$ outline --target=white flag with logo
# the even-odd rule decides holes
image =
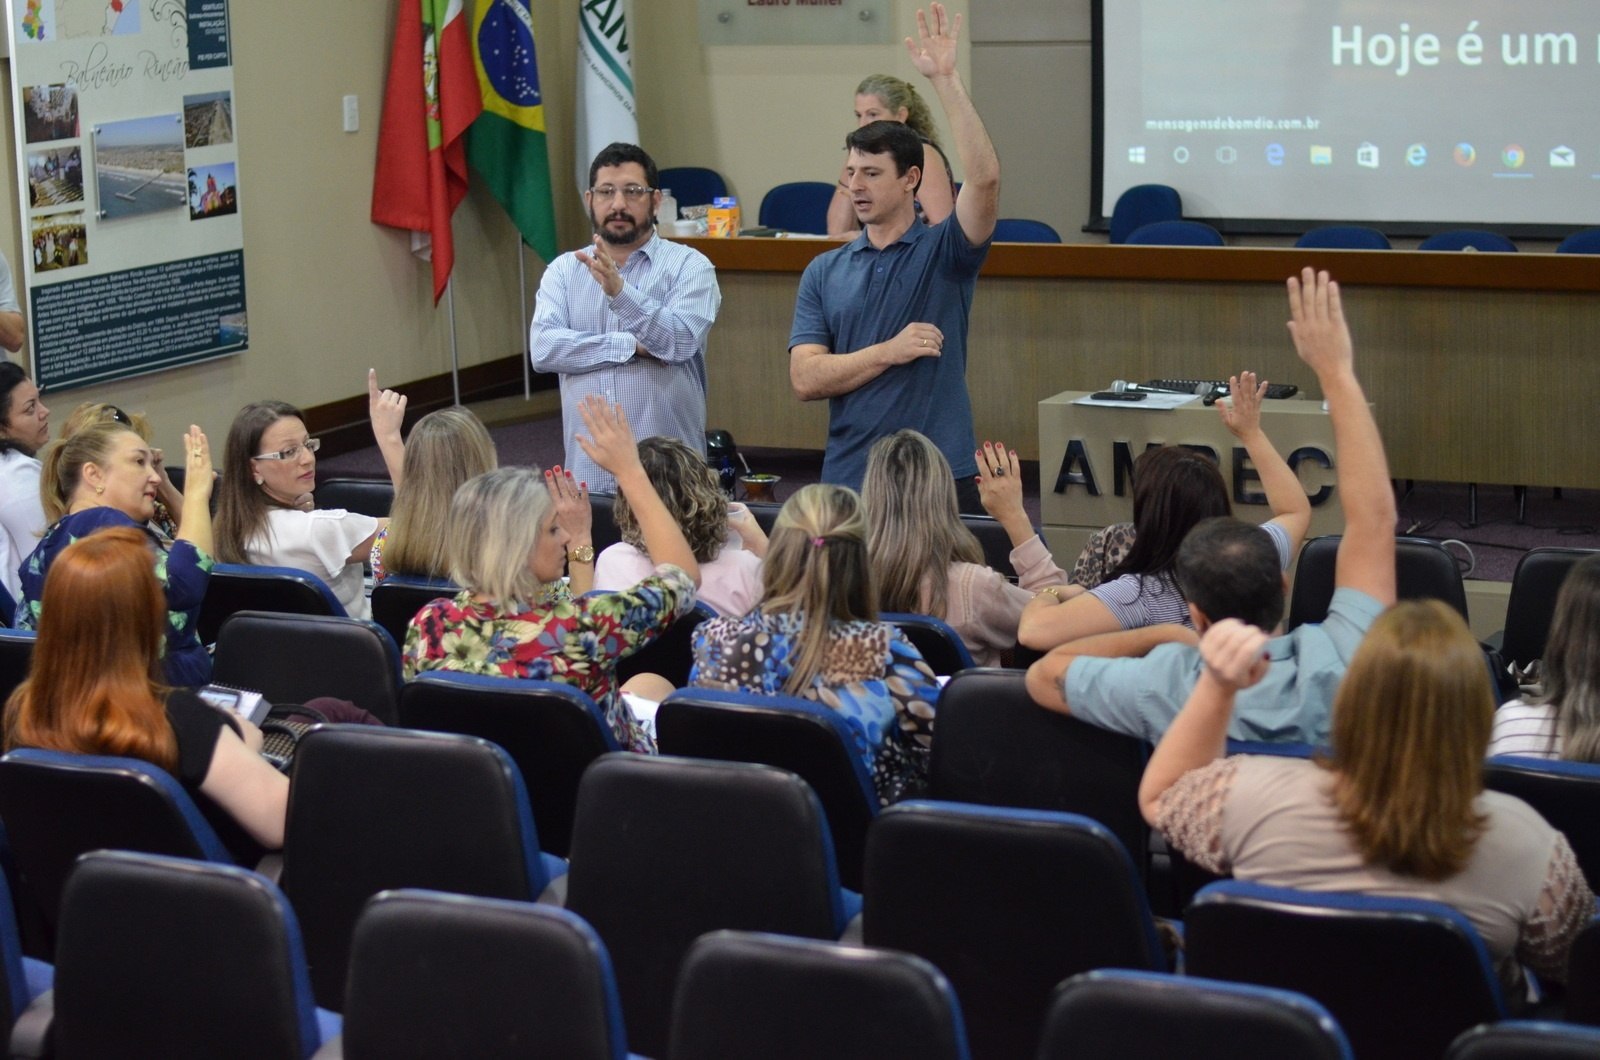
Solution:
[[[589,167],[594,157],[611,142],[639,143],[625,0],[580,0],[579,52],[577,61],[575,163],[580,192],[588,187]]]

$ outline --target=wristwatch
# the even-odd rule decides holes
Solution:
[[[595,559],[595,551],[592,544],[583,544],[568,550],[567,555],[568,561],[583,564],[592,564]]]

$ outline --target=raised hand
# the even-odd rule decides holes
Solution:
[[[558,465],[544,471],[545,484],[554,504],[554,519],[557,525],[566,530],[572,542],[578,545],[590,543],[592,536],[592,511],[589,501],[587,484],[575,481],[571,472]]]
[[[1224,424],[1235,437],[1242,439],[1260,430],[1261,406],[1268,384],[1264,379],[1258,383],[1255,373],[1247,370],[1229,378],[1229,387],[1231,398],[1229,402],[1217,401],[1216,406]]]
[[[378,388],[375,369],[369,368],[367,380],[369,403],[369,414],[374,434],[380,437],[400,434],[408,398],[396,391]]]
[[[1343,313],[1339,287],[1326,271],[1316,272],[1307,266],[1300,277],[1289,277],[1287,284],[1291,318],[1288,327],[1298,355],[1321,378],[1325,373],[1349,370],[1353,362],[1353,345]]]
[[[913,65],[924,77],[933,78],[953,74],[956,69],[956,57],[958,37],[962,21],[961,15],[955,15],[952,21],[942,3],[930,3],[929,14],[919,9],[916,16],[918,36],[915,42],[910,36],[904,39]]]
[[[1004,444],[986,441],[975,454],[979,470],[977,482],[982,506],[990,515],[1003,522],[1006,516],[1023,511],[1023,494],[1020,461],[1015,451],[1007,450]]]
[[[622,477],[624,471],[640,465],[636,442],[623,409],[597,394],[589,394],[579,403],[579,412],[589,436],[575,434],[576,440],[585,453],[602,468],[618,478]]]
[[[1252,686],[1265,677],[1269,664],[1265,649],[1269,634],[1231,617],[1212,624],[1200,638],[1199,649],[1208,674],[1219,684],[1234,691]]]
[[[185,491],[199,490],[202,497],[209,497],[212,489],[213,479],[213,467],[207,437],[197,425],[191,425],[184,437],[185,467]]]

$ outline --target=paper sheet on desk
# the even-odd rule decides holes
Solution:
[[[1144,400],[1134,402],[1119,400],[1096,399],[1087,395],[1073,401],[1071,404],[1135,410],[1168,410],[1183,406],[1200,399],[1196,395],[1190,394],[1145,392]]]

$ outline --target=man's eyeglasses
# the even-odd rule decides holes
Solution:
[[[320,448],[320,438],[308,438],[302,443],[295,444],[278,451],[255,455],[252,459],[282,461],[291,461],[298,457],[302,449],[315,454]]]
[[[589,189],[592,196],[601,201],[611,201],[619,191],[628,202],[636,203],[644,200],[655,189],[637,184],[631,184],[619,187],[610,184],[593,187]]]

